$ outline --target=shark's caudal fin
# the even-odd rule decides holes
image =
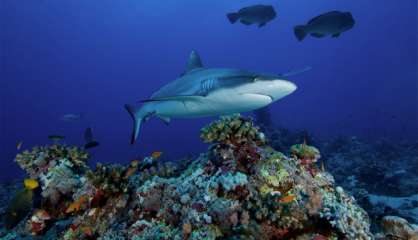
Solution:
[[[125,109],[128,111],[132,118],[134,123],[134,126],[131,139],[131,144],[134,144],[136,140],[138,137],[142,121],[143,120],[141,116],[140,117],[138,113],[140,109],[131,105],[125,104]]]

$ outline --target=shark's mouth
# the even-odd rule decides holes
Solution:
[[[258,93],[244,93],[241,95],[247,95],[245,94],[250,95],[256,95],[270,98],[271,102],[275,101],[274,100],[274,98],[270,95]]]
[[[274,101],[274,99],[271,95],[258,93],[253,93],[253,94],[262,96],[270,98],[271,101]]]
[[[259,94],[267,97],[269,97],[272,102],[274,101],[274,99],[271,95]]]

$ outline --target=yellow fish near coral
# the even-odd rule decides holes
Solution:
[[[24,181],[24,185],[26,189],[32,190],[38,188],[39,186],[39,184],[37,180],[33,179],[25,179]]]
[[[163,152],[157,151],[156,151],[152,153],[151,156],[152,158],[156,159],[160,157],[161,157],[162,153]]]

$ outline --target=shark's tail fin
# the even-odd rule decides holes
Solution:
[[[134,123],[134,126],[131,139],[131,144],[134,144],[136,140],[138,137],[142,121],[142,117],[139,113],[140,109],[131,105],[125,104],[125,109],[128,111],[132,118]]]

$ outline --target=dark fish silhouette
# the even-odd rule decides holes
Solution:
[[[90,127],[86,129],[84,135],[86,143],[84,146],[85,149],[93,148],[99,146],[99,142],[95,141],[93,137],[92,128],[90,128]]]
[[[60,135],[49,135],[48,137],[50,140],[57,141],[63,140],[65,137]]]
[[[253,6],[245,7],[234,13],[229,13],[228,12],[227,17],[232,24],[236,22],[238,19],[243,24],[247,25],[256,24],[260,27],[264,26],[266,23],[272,20],[276,17],[276,13],[272,5],[255,5]]]
[[[3,220],[4,224],[7,229],[11,229],[15,227],[18,223],[26,217],[31,210],[33,205],[34,193],[34,189],[38,188],[39,184],[36,180],[32,179],[26,179],[24,182],[24,188],[16,192],[7,209]]]
[[[341,33],[350,30],[354,26],[355,22],[351,13],[349,12],[332,11],[318,16],[312,19],[305,25],[299,25],[294,27],[294,31],[295,35],[300,42],[309,34],[314,37],[321,38],[325,36],[330,35],[333,37],[339,37]]]

